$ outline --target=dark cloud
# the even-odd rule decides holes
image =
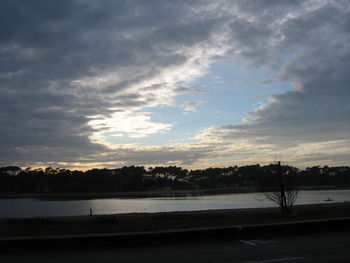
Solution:
[[[339,32],[340,27],[347,19],[347,11],[330,5],[326,5],[316,10],[312,11],[306,16],[291,19],[282,26],[283,40],[280,45],[284,46],[297,46],[298,48],[288,61],[285,66],[281,68],[280,75],[281,80],[294,82],[297,90],[274,96],[271,102],[251,113],[248,119],[252,124],[257,126],[261,135],[270,136],[272,140],[283,144],[283,141],[305,142],[324,141],[347,139],[350,131],[350,109],[347,103],[350,97],[348,86],[350,65],[349,61],[350,32]]]
[[[277,80],[294,83],[294,90],[273,96],[268,103],[247,114],[247,124],[216,127],[204,132],[205,137],[209,140],[221,140],[227,143],[242,140],[258,145],[266,144],[271,145],[271,151],[287,151],[291,148],[312,143],[344,141],[345,146],[349,141],[350,129],[350,108],[348,102],[350,98],[349,85],[350,57],[350,31],[348,27],[350,5],[345,2],[333,3],[325,1],[312,6],[312,2],[302,4],[306,9],[298,9],[296,4],[291,10],[289,5],[281,9],[274,19],[266,19],[264,15],[258,15],[251,19],[243,18],[231,23],[232,36],[232,43],[242,46],[235,51],[250,63],[269,66],[277,71]],[[329,143],[328,153],[315,153],[304,159],[325,161],[336,163],[337,156],[341,156],[341,160],[350,160],[349,148],[344,148],[342,153],[332,152],[337,150]],[[269,18],[273,17],[275,8],[267,12]]]
[[[247,125],[218,127],[213,136],[225,136],[229,138],[242,138],[284,145],[347,139],[349,134],[349,50],[349,5],[347,1],[217,1],[108,1],[71,0],[53,1],[5,1],[0,2],[0,125],[0,157],[3,165],[20,163],[57,162],[83,162],[100,160],[100,154],[113,155],[115,159],[134,162],[140,157],[162,161],[166,159],[193,163],[199,159],[208,157],[209,147],[202,155],[197,151],[192,153],[190,147],[185,151],[163,148],[159,152],[130,149],[124,154],[119,154],[103,145],[91,142],[90,138],[96,130],[88,124],[92,117],[107,118],[120,111],[130,111],[170,103],[172,97],[183,91],[199,92],[197,88],[181,86],[176,82],[185,82],[195,76],[199,76],[203,67],[211,61],[230,52],[252,65],[265,65],[274,69],[278,80],[295,82],[297,90],[274,96],[271,102],[249,114]],[[134,159],[133,150],[137,152]]]
[[[109,151],[104,146],[91,143],[89,138],[94,130],[88,124],[88,116],[98,115],[107,116],[116,111],[133,108],[141,108],[150,104],[160,104],[156,89],[153,93],[152,87],[144,83],[143,88],[147,94],[132,87],[159,75],[168,67],[180,66],[188,61],[187,52],[178,52],[179,49],[193,48],[197,43],[209,39],[214,24],[204,19],[190,18],[189,3],[175,1],[167,2],[150,1],[146,3],[134,1],[100,1],[2,1],[0,9],[0,30],[1,34],[0,49],[0,121],[2,126],[0,140],[2,148],[1,157],[3,164],[25,161],[29,162],[62,161],[77,161],[83,155],[97,154],[102,151]]]

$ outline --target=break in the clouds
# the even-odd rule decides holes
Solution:
[[[188,114],[190,112],[196,112],[197,108],[198,107],[203,103],[199,101],[199,102],[188,101],[186,102],[185,103],[181,105],[183,109],[183,114]]]
[[[350,56],[350,4],[346,1],[152,1],[89,1],[85,0],[53,1],[10,1],[0,2],[0,119],[1,165],[64,165],[68,167],[111,166],[127,164],[174,164],[198,167],[273,161],[273,155],[282,154],[284,159],[298,166],[313,164],[347,164],[350,158],[350,92],[349,88]],[[178,96],[199,96],[204,92],[201,87],[194,86],[191,82],[210,75],[210,66],[227,57],[244,64],[248,72],[257,67],[264,67],[275,73],[263,82],[262,89],[274,83],[290,83],[293,90],[280,92],[261,102],[260,106],[242,116],[242,123],[222,124],[209,120],[215,116],[206,115],[206,127],[195,121],[215,100],[217,87],[208,83],[204,90],[212,95],[209,99],[189,98],[179,102]],[[170,142],[155,146],[153,142],[157,136],[190,137],[187,142],[174,144]],[[178,115],[184,118],[184,122],[161,116],[166,108],[179,108]],[[198,133],[190,136],[178,131],[190,125]],[[236,90],[235,84],[227,82],[226,88]],[[138,146],[138,139],[150,141]],[[234,115],[234,107],[227,114]],[[235,96],[232,92],[226,96]]]

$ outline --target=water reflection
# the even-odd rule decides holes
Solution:
[[[232,194],[201,196],[146,198],[132,198],[124,199],[117,198],[86,200],[58,201],[54,201],[31,199],[0,199],[0,218],[39,217],[68,216],[89,215],[91,207],[93,214],[112,214],[135,213],[146,213],[163,212],[225,209],[260,208],[277,206],[273,202],[266,200],[261,193],[244,193],[240,194]],[[327,198],[333,199],[333,202],[339,202],[350,201],[350,190],[323,190],[321,191],[301,191],[296,204],[309,204],[328,203]]]

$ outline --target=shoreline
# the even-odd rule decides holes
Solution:
[[[234,194],[247,193],[257,193],[269,190],[265,188],[249,187],[240,187],[238,188],[231,188],[209,189],[200,189],[178,190],[158,190],[146,191],[124,192],[89,192],[67,193],[0,193],[0,199],[7,199],[28,198],[52,200],[85,200],[94,199],[117,198],[146,198],[169,197],[201,196],[208,195]],[[350,186],[308,186],[306,187],[300,187],[299,191],[300,190],[306,191],[329,190],[349,190]]]

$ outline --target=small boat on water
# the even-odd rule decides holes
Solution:
[[[327,201],[326,202],[334,201],[334,200],[328,197],[328,198],[323,201]]]

